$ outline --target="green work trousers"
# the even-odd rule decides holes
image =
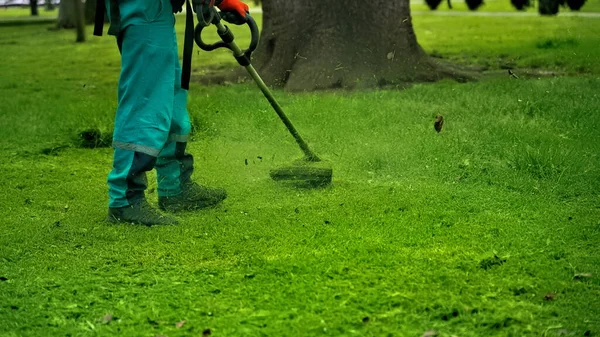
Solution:
[[[187,107],[187,91],[181,88],[181,67],[179,62],[173,15],[170,0],[106,0],[108,13],[111,13],[111,32],[115,34],[121,55],[121,70],[118,88],[118,104],[114,125],[113,145],[114,149],[113,170],[108,174],[109,194],[109,207],[114,208],[127,206],[144,196],[145,184],[145,172],[156,168],[157,172],[159,196],[171,196],[181,193],[181,175],[185,170],[186,180],[191,173],[191,156],[185,156],[187,164],[182,164],[183,153],[176,153],[178,148],[184,150],[191,127]]]

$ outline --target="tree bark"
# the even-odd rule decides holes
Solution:
[[[70,0],[74,3],[75,13],[76,35],[76,42],[85,42],[85,23],[83,7],[81,0]],[[68,0],[64,0],[62,1],[66,1]]]
[[[454,71],[435,63],[420,47],[413,29],[408,0],[333,0],[311,1],[263,0],[263,26],[260,45],[252,62],[266,82],[274,86],[294,90],[314,90],[334,88],[358,88],[396,85],[400,86],[419,81],[435,81],[448,77],[465,80],[466,76],[459,71]]]
[[[51,0],[45,0],[45,6],[47,11],[51,11],[54,10],[54,5]]]
[[[30,0],[31,16],[39,16],[38,9],[38,1],[36,0]]]
[[[84,6],[85,20],[86,24],[93,24],[95,21],[96,4],[97,0],[85,0],[85,8]],[[104,0],[99,0],[102,1]]]
[[[70,29],[76,27],[76,13],[75,2],[71,0],[64,0],[60,1],[58,17],[57,24],[57,28],[61,28]]]

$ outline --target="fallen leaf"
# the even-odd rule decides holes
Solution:
[[[439,333],[435,330],[429,330],[425,332],[422,337],[434,337],[439,336]]]
[[[516,296],[522,295],[527,293],[527,290],[523,287],[517,289],[513,289],[513,294]]]
[[[551,301],[555,299],[556,295],[557,294],[553,292],[549,292],[544,296],[544,300],[549,301]]]
[[[443,116],[441,115],[437,115],[434,124],[434,129],[439,133],[442,129],[444,121]]]
[[[176,328],[181,328],[186,322],[187,321],[183,320],[177,323],[176,324]]]
[[[557,332],[556,332],[558,336],[568,335],[569,333],[569,331],[565,329],[559,329],[561,330],[557,330]]]
[[[573,278],[576,280],[583,280],[588,279],[592,277],[592,274],[590,273],[577,273],[579,274],[575,274]]]
[[[114,317],[110,314],[106,314],[106,315],[102,317],[101,321],[103,324],[107,324],[111,322],[112,321]]]
[[[495,254],[493,258],[486,258],[481,261],[480,262],[479,267],[482,269],[487,270],[495,266],[499,266],[506,262],[508,260],[500,258],[496,255]]]

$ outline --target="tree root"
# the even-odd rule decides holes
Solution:
[[[478,80],[481,76],[482,72],[457,65],[442,60],[426,57],[424,63],[416,73],[409,78],[395,79],[387,78],[383,78],[378,81],[377,86],[387,88],[392,87],[400,89],[410,87],[413,83],[434,82],[445,79],[449,79],[464,83]],[[223,67],[204,68],[201,72],[195,72],[192,76],[192,81],[205,85],[227,85],[245,83],[251,80],[246,70],[241,67],[230,69],[223,69]],[[348,90],[354,88],[344,88]],[[269,86],[273,83],[267,83]],[[336,87],[332,85],[332,89]]]
[[[200,73],[193,73],[191,77],[192,82],[199,83],[203,85],[225,85],[238,84],[246,82],[251,79],[250,78],[247,72],[244,68],[239,67],[232,69],[224,69],[220,67],[218,68],[206,68]]]

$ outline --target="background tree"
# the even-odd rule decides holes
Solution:
[[[76,13],[75,2],[71,0],[63,0],[65,1],[60,1],[59,8],[57,24],[57,28],[71,29],[76,27]]]
[[[253,62],[267,83],[292,90],[306,90],[336,88],[372,87],[384,85],[400,85],[422,81],[436,81],[446,77],[465,81],[467,75],[448,66],[443,66],[428,57],[417,41],[412,24],[408,0],[348,0],[300,1],[278,0],[262,0],[264,17],[261,43]]]
[[[431,10],[436,10],[440,4],[442,0],[425,0],[425,2]]]
[[[85,23],[83,7],[81,0],[62,0],[60,2],[58,18],[56,28],[59,29],[70,29],[75,28],[76,32],[76,42],[85,42]]]
[[[524,10],[527,8],[532,6],[531,1],[529,0],[511,0],[511,4],[518,10]]]
[[[37,16],[39,15],[38,10],[38,1],[36,0],[30,0],[30,4],[31,14],[33,16]]]
[[[431,10],[436,10],[442,1],[443,0],[425,0],[425,2]],[[447,4],[449,9],[450,9],[454,8],[452,6],[451,0],[447,0]]]
[[[73,2],[73,4],[75,11],[76,36],[76,42],[84,42],[85,40],[85,21],[83,7],[81,0],[69,0]],[[62,0],[65,1],[69,1],[67,0]]]
[[[86,24],[93,24],[95,20],[96,4],[97,0],[85,0],[84,15]]]
[[[54,3],[53,5],[52,0],[45,0],[45,6],[47,11],[51,11],[54,10]]]
[[[466,3],[469,10],[476,11],[479,7],[483,5],[483,0],[465,0]]]
[[[555,15],[559,13],[560,7],[566,7],[568,6],[570,10],[576,11],[580,10],[583,5],[585,4],[586,0],[538,0],[538,10],[541,15]]]
[[[566,2],[569,8],[576,11],[580,10],[583,5],[585,4],[586,0],[566,0]]]

